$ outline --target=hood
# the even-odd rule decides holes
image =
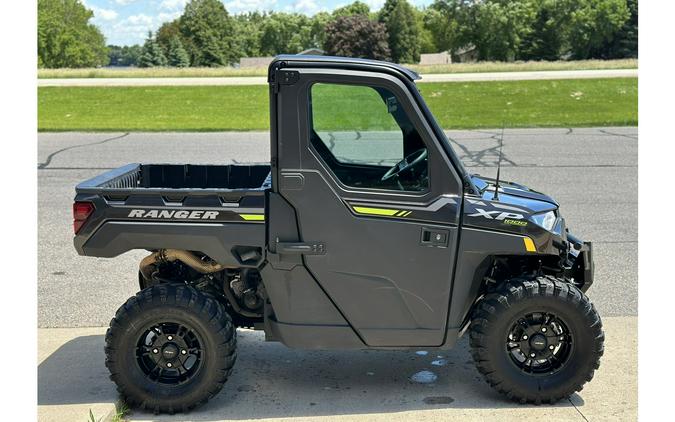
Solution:
[[[517,183],[500,179],[499,184],[499,189],[498,202],[512,205],[525,207],[536,213],[557,209],[559,205],[553,198],[543,193],[539,192]],[[495,179],[484,177],[476,174],[471,176],[472,180],[479,191],[481,197],[485,200],[493,201],[495,186]]]

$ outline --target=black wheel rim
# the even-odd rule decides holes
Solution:
[[[572,351],[573,339],[570,331],[565,323],[557,316],[549,312],[533,312],[519,318],[512,324],[506,340],[506,350],[512,362],[523,372],[534,375],[554,373],[562,369],[568,361]]]
[[[187,382],[194,378],[201,368],[203,361],[203,342],[197,332],[190,327],[177,322],[162,322],[154,324],[143,331],[136,345],[136,359],[138,366],[147,379],[155,383],[167,385],[179,385]]]

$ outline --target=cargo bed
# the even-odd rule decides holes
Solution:
[[[254,265],[261,255],[265,242],[265,191],[271,187],[270,164],[232,165],[149,164],[129,164],[83,182],[76,187],[76,203],[91,203],[93,209],[75,236],[74,243],[79,254],[89,256],[112,257],[133,249],[146,249],[150,250],[174,248],[197,251],[207,254],[222,264],[237,266]],[[261,251],[259,254],[249,254],[251,250]],[[242,261],[240,253],[249,257]]]
[[[227,190],[263,190],[270,187],[270,164],[233,165],[203,165],[181,164],[130,164],[107,172],[79,184],[76,188],[76,192],[106,192],[125,191],[142,189],[148,192],[175,190]]]

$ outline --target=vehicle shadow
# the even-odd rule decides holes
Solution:
[[[233,373],[222,391],[207,404],[185,415],[158,415],[134,410],[128,419],[175,421],[187,420],[204,421],[347,415],[385,414],[421,410],[442,409],[498,411],[502,408],[507,412],[523,408],[493,391],[482,379],[472,364],[466,339],[462,339],[455,349],[446,351],[420,349],[416,351],[303,351],[289,349],[279,343],[265,343],[263,333],[246,330],[238,330],[238,359]],[[62,346],[38,366],[38,405],[114,402],[119,398],[104,365],[103,335],[77,337]],[[535,407],[547,412],[560,408],[574,409],[569,399],[552,406]],[[583,406],[583,399],[577,395],[572,398],[577,406]],[[415,373],[420,381],[433,381],[428,383],[411,381]]]
[[[104,335],[88,335],[75,338],[64,344],[38,365],[38,405],[50,405],[100,403],[113,403],[117,401],[118,397],[115,385],[108,379],[108,371],[104,364]]]

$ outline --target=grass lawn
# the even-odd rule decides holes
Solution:
[[[222,77],[245,76],[267,76],[267,67],[251,68],[213,67],[211,68],[95,68],[75,69],[38,69],[38,78],[113,78],[144,77],[148,78],[171,77]],[[405,65],[422,74],[445,73],[507,72],[522,71],[571,70],[614,69],[638,68],[638,61],[634,59],[620,59],[616,60],[549,61],[457,63],[442,65]]]
[[[38,130],[43,131],[197,131],[269,130],[268,92],[266,86],[223,86],[193,87],[38,87]],[[638,125],[637,102],[638,95],[637,78],[603,79],[446,83],[419,84],[419,89],[442,127],[448,129],[462,129],[508,127],[561,127]],[[336,107],[333,128],[341,128],[340,109]]]

